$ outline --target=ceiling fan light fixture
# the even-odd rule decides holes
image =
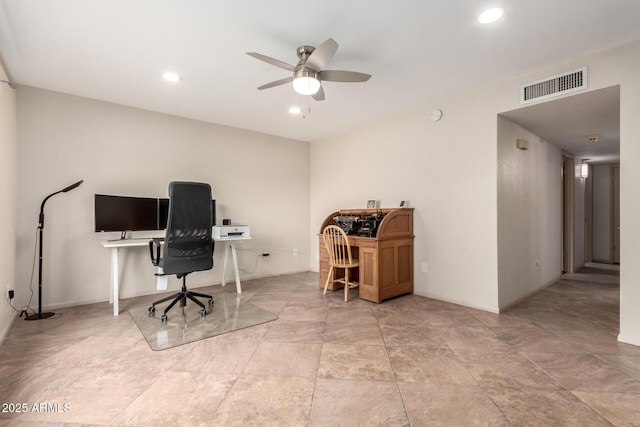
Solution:
[[[293,87],[296,93],[303,95],[313,95],[317,93],[320,88],[320,82],[317,77],[317,73],[315,71],[307,69],[303,69],[296,72],[294,78],[292,82]]]
[[[312,95],[316,94],[319,90],[320,86],[320,81],[315,78],[311,77],[298,77],[293,80],[293,87],[295,91],[299,94],[304,95]]]

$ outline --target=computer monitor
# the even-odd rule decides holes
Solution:
[[[158,200],[158,222],[157,229],[161,230],[165,229],[167,224],[168,218],[168,212],[169,198],[162,198]],[[216,201],[214,198],[212,201],[212,224],[216,226]]]
[[[95,232],[115,232],[164,230],[167,226],[169,198],[149,198],[95,194]],[[212,224],[216,224],[216,201],[212,199]]]
[[[95,232],[120,232],[133,231],[154,230],[158,230],[158,199],[154,198],[147,198],[107,195],[95,194]]]

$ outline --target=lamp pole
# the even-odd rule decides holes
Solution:
[[[39,231],[39,264],[38,287],[38,313],[26,316],[24,320],[37,320],[49,318],[56,313],[51,312],[42,313],[42,275],[43,253],[43,240],[44,218],[44,207],[47,200],[57,194],[70,191],[76,188],[83,183],[83,179],[73,184],[49,195],[42,202],[40,210],[38,227]]]

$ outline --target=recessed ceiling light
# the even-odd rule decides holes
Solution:
[[[169,72],[167,72],[163,74],[163,78],[167,81],[174,82],[180,81],[182,79],[181,76],[175,73]]]
[[[289,108],[289,113],[294,114],[300,114],[301,112],[301,108],[296,106],[293,106]]]
[[[485,24],[497,21],[499,19],[502,17],[505,11],[503,8],[497,7],[486,10],[479,16],[478,21],[481,23]]]

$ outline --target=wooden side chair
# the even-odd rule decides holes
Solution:
[[[359,267],[358,260],[352,260],[351,248],[346,234],[343,229],[335,225],[328,225],[323,231],[323,239],[329,255],[329,271],[323,294],[326,295],[329,283],[336,282],[344,284],[345,296],[345,302],[347,302],[349,289],[359,287],[358,282],[349,282],[349,269]],[[345,270],[344,279],[334,279],[334,269],[341,268]]]

